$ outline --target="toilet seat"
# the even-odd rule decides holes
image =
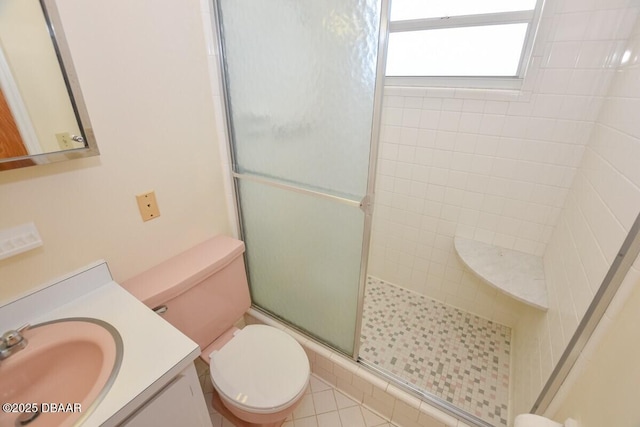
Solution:
[[[258,414],[267,414],[281,411],[296,401],[305,391],[309,379],[310,371],[308,359],[300,344],[288,334],[271,326],[261,325],[249,325],[236,333],[234,337],[219,350],[213,351],[210,356],[210,367],[212,383],[222,399],[242,410]]]

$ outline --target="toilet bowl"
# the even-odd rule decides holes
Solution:
[[[249,325],[239,330],[233,325],[244,316],[251,304],[243,259],[244,245],[241,241],[224,236],[217,236],[162,263],[123,283],[124,288],[152,309],[160,307],[164,318],[200,345],[202,359],[209,364],[212,383],[214,388],[213,406],[238,427],[279,427],[302,400],[309,381],[310,371],[308,358],[299,343],[285,332],[267,325]]]
[[[266,325],[249,325],[237,332],[231,341],[218,350],[214,350],[210,356],[210,372],[213,385],[225,406],[237,417],[258,425],[272,423],[287,417],[303,396],[309,379],[309,364],[305,352],[293,338],[284,332]]]

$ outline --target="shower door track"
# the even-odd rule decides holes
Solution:
[[[363,366],[389,382],[403,389],[409,394],[419,398],[421,400],[429,403],[447,413],[455,418],[471,424],[475,427],[496,427],[491,424],[477,417],[447,401],[431,393],[420,388],[408,381],[388,372],[372,363],[368,362],[364,359],[360,358],[358,362]]]

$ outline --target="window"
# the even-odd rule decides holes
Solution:
[[[516,88],[521,82],[531,50],[535,26],[540,13],[540,0],[431,0],[427,1],[407,0],[392,0],[386,68],[387,84],[410,85],[489,87]]]

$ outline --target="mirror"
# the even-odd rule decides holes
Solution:
[[[99,154],[88,116],[55,5],[54,0],[0,0],[0,170],[5,170],[95,155]]]

